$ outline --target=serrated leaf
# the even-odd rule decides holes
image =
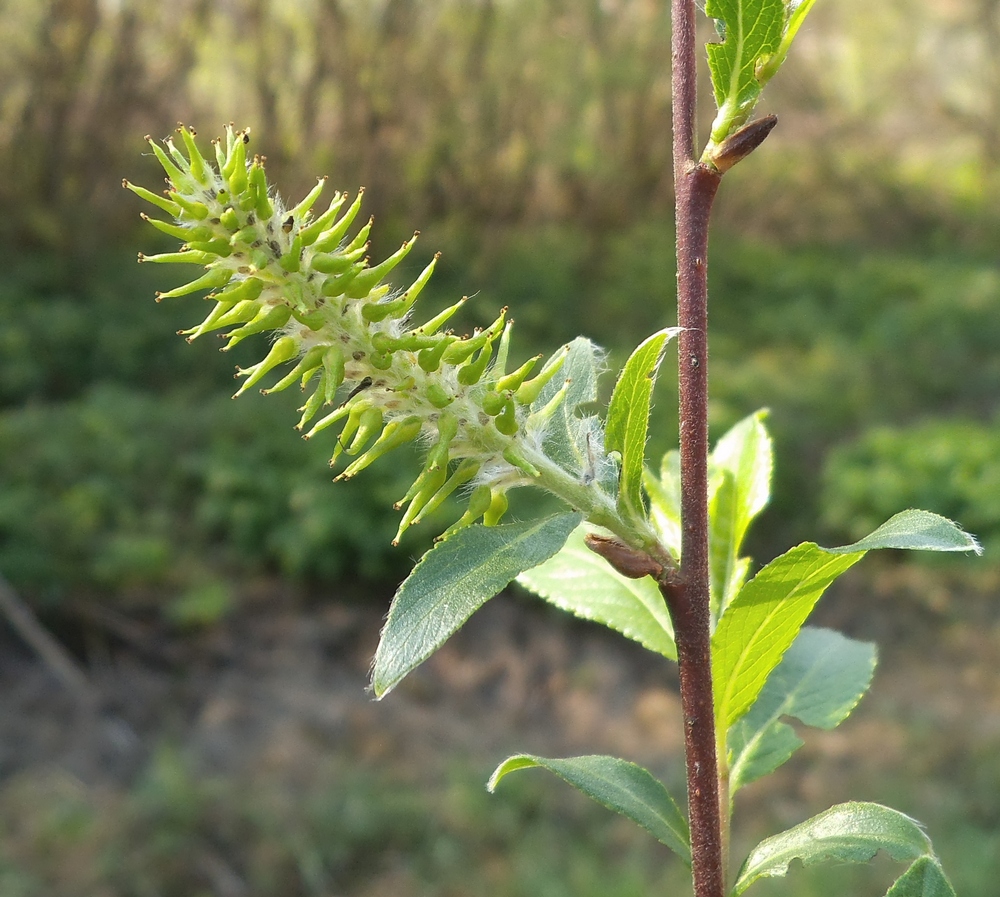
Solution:
[[[928,856],[917,859],[910,867],[892,886],[886,894],[886,897],[956,897],[956,893],[936,857]]]
[[[487,787],[492,793],[505,775],[516,770],[539,767],[547,769],[604,806],[634,821],[690,864],[690,837],[687,823],[682,813],[663,785],[645,769],[635,764],[610,756],[594,755],[563,759],[552,759],[523,754],[510,757],[496,768]]]
[[[641,493],[642,475],[652,393],[657,373],[668,341],[679,332],[678,328],[668,328],[655,333],[642,342],[631,355],[621,371],[610,401],[606,422],[605,444],[608,451],[618,451],[622,456],[619,493],[619,506],[623,513],[645,521],[646,516]]]
[[[666,453],[662,459],[659,477],[655,476],[648,468],[644,470],[643,481],[650,504],[650,520],[656,530],[661,543],[678,562],[681,556],[680,474],[679,451],[673,450]]]
[[[429,657],[483,604],[501,591],[520,573],[543,562],[555,554],[580,522],[580,513],[566,513],[527,523],[488,527],[477,525],[464,528],[426,553],[397,591],[383,629],[373,665],[372,687],[377,698],[383,697],[409,672]]]
[[[962,530],[956,523],[932,512],[910,509],[895,515],[865,538],[851,545],[826,550],[833,553],[845,553],[882,548],[941,551],[939,552],[972,551],[982,555],[982,548],[974,537]]]
[[[724,36],[723,42],[707,44],[708,59],[716,101],[719,111],[712,128],[711,142],[718,144],[748,120],[763,87],[757,76],[758,61],[774,56],[781,46],[785,28],[786,0],[706,0],[705,13],[722,23],[719,34]]]
[[[571,534],[562,548],[551,558],[519,575],[516,580],[525,588],[552,604],[579,617],[603,624],[638,642],[648,649],[671,659],[677,659],[670,617],[658,588],[651,578],[629,579],[619,574],[585,545],[584,540],[588,527],[580,526]]]
[[[813,543],[803,543],[771,562],[743,587],[721,619],[712,637],[713,671],[717,728],[723,733],[744,714],[757,698],[768,676],[791,644],[815,603],[833,580],[860,560],[869,549],[892,548],[944,551],[979,551],[978,542],[951,521],[930,512],[910,510],[896,515],[867,537],[851,545],[832,549],[821,548]]]
[[[712,638],[713,674],[717,723],[720,732],[724,732],[746,712],[757,698],[769,675],[792,643],[815,604],[829,585],[864,556],[864,551],[847,554],[832,554],[812,543],[803,543],[771,562],[744,586],[720,621]]]
[[[543,388],[530,409],[534,412],[540,410],[565,386],[565,398],[554,411],[545,430],[544,445],[547,456],[565,470],[580,478],[589,477],[593,479],[597,472],[593,468],[602,459],[594,456],[602,450],[599,422],[595,416],[580,415],[579,408],[596,403],[598,395],[597,383],[603,360],[603,352],[589,340],[579,337],[570,343],[567,357],[561,369]]]
[[[851,639],[832,630],[804,626],[778,665],[771,673],[754,705],[728,732],[728,746],[730,757],[730,797],[743,786],[771,772],[785,762],[803,742],[789,725],[781,721],[781,717],[794,717],[807,725],[825,729],[833,729],[850,714],[869,687],[876,662],[876,648],[874,644]]]
[[[807,15],[815,4],[816,0],[788,0],[788,15],[781,44],[775,54],[770,58],[762,61],[757,68],[757,75],[763,86],[776,73],[786,58],[792,42]]]
[[[874,803],[846,803],[834,807],[782,833],[769,838],[757,845],[743,864],[732,892],[733,897],[737,897],[761,877],[785,876],[792,860],[799,859],[805,865],[828,861],[847,863],[867,863],[882,849],[897,861],[912,861],[932,854],[930,841],[918,823],[909,817],[895,810]]]
[[[766,506],[770,497],[770,486],[773,464],[772,442],[763,423],[767,412],[762,410],[740,421],[719,440],[709,459],[710,468],[716,472],[719,481],[710,500],[710,563],[712,607],[716,617],[720,617],[743,583],[749,567],[749,561],[740,557],[740,551],[749,525]]]

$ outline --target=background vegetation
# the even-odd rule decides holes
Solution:
[[[190,347],[172,333],[201,318],[188,299],[156,306],[150,297],[171,273],[135,266],[134,252],[158,248],[157,235],[138,222],[139,203],[119,186],[122,177],[153,186],[160,178],[141,138],[185,121],[212,137],[225,120],[251,126],[272,178],[293,198],[325,172],[343,189],[365,184],[368,209],[377,215],[374,256],[392,249],[417,226],[423,233],[413,272],[439,247],[446,254],[427,301],[441,305],[475,293],[467,324],[486,323],[501,304],[512,307],[522,356],[584,333],[609,348],[611,368],[671,309],[673,272],[666,4],[652,0],[188,0],[7,0],[0,11],[0,236],[0,571],[52,625],[67,633],[94,607],[186,627],[209,624],[238,609],[246,582],[274,575],[313,590],[348,580],[392,584],[434,532],[418,532],[399,551],[388,548],[405,477],[377,467],[358,482],[333,486],[325,464],[332,446],[297,441],[291,400],[247,397],[230,404],[232,364],[206,340]],[[992,0],[914,3],[842,0],[818,6],[782,78],[769,88],[769,108],[783,119],[764,151],[729,175],[717,212],[713,268],[713,423],[717,432],[756,407],[770,407],[778,461],[776,498],[754,546],[761,561],[800,539],[849,540],[903,507],[920,506],[957,519],[992,547],[1000,545],[1000,269],[996,263],[1000,213],[1000,15]],[[164,775],[184,775],[160,757],[126,801],[146,813]],[[671,378],[663,377],[656,449],[673,441]],[[993,584],[990,550],[981,562],[962,560],[963,588]],[[107,893],[161,893],[125,884]],[[200,807],[201,785],[182,792]]]

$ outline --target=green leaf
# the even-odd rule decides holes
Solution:
[[[501,591],[520,573],[545,561],[558,551],[582,519],[579,513],[567,513],[528,523],[489,527],[474,525],[461,530],[426,553],[397,591],[383,629],[373,665],[372,686],[376,697],[382,698],[408,673],[433,653],[483,604]]]
[[[580,526],[571,534],[562,548],[547,561],[517,576],[519,584],[554,605],[579,617],[603,624],[638,642],[648,649],[671,659],[677,659],[671,621],[661,594],[651,578],[629,579],[619,574],[584,544],[587,526]]]
[[[741,869],[731,895],[737,897],[761,877],[785,876],[792,860],[800,859],[805,866],[826,861],[853,863],[867,863],[881,849],[898,861],[912,861],[932,854],[930,842],[919,823],[897,811],[874,803],[846,803],[834,807],[782,833],[764,840],[753,850]]]
[[[757,698],[769,675],[792,643],[815,604],[829,585],[864,556],[864,550],[848,554],[833,554],[811,543],[803,543],[768,564],[742,589],[720,621],[712,638],[713,672],[717,725],[723,733],[746,712]]]
[[[786,0],[706,0],[705,13],[716,20],[723,42],[708,44],[707,52],[716,101],[719,111],[712,128],[711,140],[716,146],[746,122],[758,99],[763,86],[757,75],[758,61],[772,58],[780,49],[785,30]]]
[[[603,359],[602,351],[587,339],[580,337],[569,343],[568,355],[561,369],[543,388],[531,408],[532,413],[541,410],[565,387],[565,397],[552,414],[545,431],[544,446],[546,455],[565,470],[582,479],[593,479],[600,473],[595,469],[604,458],[595,456],[602,447],[603,437],[600,433],[600,421],[593,415],[580,415],[579,409],[596,403],[598,396],[597,381]]]
[[[833,549],[821,548],[813,543],[803,543],[768,564],[739,592],[720,621],[712,638],[713,670],[717,728],[723,733],[746,712],[757,698],[767,678],[791,644],[818,599],[833,580],[860,560],[868,550],[880,548],[920,549],[942,551],[980,551],[978,543],[949,520],[929,512],[909,510],[896,515],[867,537],[851,545]]]
[[[974,537],[964,531],[955,523],[939,515],[926,511],[909,509],[895,515],[865,538],[851,545],[827,550],[832,553],[843,553],[880,548],[938,551],[942,552],[969,551],[982,555],[982,548]]]
[[[936,857],[926,856],[916,860],[910,867],[893,885],[887,893],[885,897],[956,897],[955,891]]]
[[[615,757],[596,755],[562,759],[551,759],[528,755],[514,755],[499,765],[490,778],[488,788],[492,793],[501,779],[512,771],[539,767],[547,769],[604,806],[634,821],[690,864],[690,837],[687,823],[682,813],[663,785],[642,767]]]
[[[643,483],[650,502],[650,520],[656,530],[661,543],[674,558],[679,560],[681,556],[680,487],[680,474],[679,451],[673,450],[666,453],[662,459],[659,479],[648,468],[643,471]]]
[[[772,443],[763,422],[768,412],[761,410],[739,422],[720,439],[710,457],[709,464],[718,479],[710,504],[710,564],[712,605],[717,618],[724,613],[725,608],[742,586],[749,568],[749,560],[740,558],[739,553],[750,523],[764,508],[769,500],[773,460]]]
[[[617,451],[622,457],[620,478],[619,507],[626,514],[641,520],[647,519],[641,493],[641,484],[652,392],[658,370],[668,341],[679,332],[677,328],[669,328],[660,331],[647,338],[632,354],[621,371],[610,401],[607,418],[605,444],[608,452]]]
[[[776,52],[772,57],[762,60],[757,69],[758,80],[764,85],[778,70],[786,58],[792,42],[807,15],[815,4],[816,0],[800,0],[796,4],[793,0],[789,0],[789,7],[790,11],[781,44]]]
[[[851,639],[833,630],[804,627],[778,665],[771,673],[754,705],[728,732],[728,746],[730,757],[730,797],[743,786],[771,772],[785,762],[803,743],[790,726],[781,721],[781,717],[794,717],[807,725],[825,729],[833,729],[850,714],[869,687],[876,662],[876,648],[874,644]]]

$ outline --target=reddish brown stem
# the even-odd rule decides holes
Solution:
[[[696,93],[695,0],[672,0],[672,24],[673,147],[676,212],[679,346],[682,556],[678,583],[660,582],[672,616],[677,644],[684,729],[694,897],[725,897],[725,877],[711,669],[707,483],[708,432],[707,419],[707,257],[710,210],[722,176],[717,170],[698,163],[694,156]]]
[[[707,423],[707,298],[706,259],[709,213],[720,179],[718,172],[699,165],[692,167],[677,182],[678,315],[682,330],[679,341],[682,550],[679,584],[665,591],[674,626],[677,645],[685,740],[688,800],[695,897],[723,897],[725,886],[722,828],[711,669],[707,483],[708,430]]]

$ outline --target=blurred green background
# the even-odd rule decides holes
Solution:
[[[484,323],[509,304],[522,358],[583,333],[607,347],[612,370],[649,331],[675,319],[669,124],[669,23],[664,1],[626,0],[5,0],[0,9],[0,430],[0,572],[97,679],[152,638],[165,677],[188,677],[221,640],[238,640],[227,657],[238,666],[240,621],[267,608],[306,622],[336,603],[376,625],[393,587],[436,531],[414,532],[399,550],[388,547],[410,473],[403,460],[334,487],[326,464],[332,445],[294,437],[294,397],[231,399],[233,365],[258,357],[260,345],[221,356],[207,338],[189,346],[174,333],[203,317],[190,299],[152,303],[179,273],[135,265],[135,251],[165,248],[121,178],[155,188],[162,175],[141,138],[166,136],[180,120],[212,138],[228,120],[247,127],[284,196],[295,199],[325,173],[339,189],[365,185],[367,209],[376,215],[373,258],[389,253],[417,226],[423,234],[402,281],[440,248],[445,255],[424,301],[431,310],[472,294],[467,323]],[[993,0],[934,2],[821,2],[761,108],[782,120],[764,148],[728,175],[717,207],[711,266],[712,425],[716,434],[755,408],[769,407],[777,454],[775,498],[752,542],[761,562],[806,538],[829,544],[858,538],[900,508],[919,506],[959,520],[988,546],[983,560],[881,562],[850,584],[833,611],[858,635],[892,640],[890,657],[932,664],[926,640],[985,638],[960,656],[989,669],[1000,657],[1000,629],[989,609],[1000,539],[1000,55],[1000,12]],[[18,745],[29,736],[12,724],[0,756],[0,893],[7,895],[378,895],[385,863],[405,868],[393,894],[640,894],[663,877],[659,853],[594,810],[570,801],[545,822],[558,792],[523,788],[498,810],[478,792],[495,754],[449,768],[444,752],[427,784],[408,782],[406,757],[360,762],[335,738],[314,781],[280,786],[257,769],[209,774],[182,744],[188,712],[132,726],[144,745],[125,772],[54,772]],[[992,702],[968,757],[943,752],[905,721],[898,694],[877,707],[941,762],[933,773],[902,763],[881,775],[878,794],[907,795],[907,775],[940,776],[943,793],[913,804],[971,895],[1000,871],[999,713],[995,689],[975,668],[936,683]],[[654,454],[675,441],[673,376],[658,386]],[[186,849],[221,827],[225,876],[183,859]],[[12,685],[26,668],[11,635],[7,709],[36,708]],[[843,893],[863,879],[797,880],[798,895]],[[853,609],[889,596],[898,609],[869,618]]]

